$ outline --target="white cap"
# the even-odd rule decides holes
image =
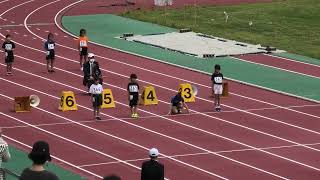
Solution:
[[[95,55],[92,53],[88,53],[88,58],[93,58]]]
[[[157,157],[159,155],[159,151],[155,148],[153,148],[149,150],[149,156],[153,157]]]

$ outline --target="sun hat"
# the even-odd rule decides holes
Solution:
[[[31,151],[28,155],[31,160],[38,159],[43,159],[47,161],[51,161],[51,157],[49,149],[49,144],[47,142],[43,141],[39,141],[35,142]]]
[[[88,53],[88,58],[94,58],[95,55],[92,53]]]
[[[158,149],[154,148],[153,148],[149,150],[149,156],[152,157],[158,157],[159,153]]]

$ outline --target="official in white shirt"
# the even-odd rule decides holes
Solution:
[[[100,115],[100,110],[102,103],[102,96],[103,88],[101,84],[99,84],[99,80],[98,79],[94,79],[94,84],[91,85],[89,91],[89,92],[91,95],[93,106],[94,116],[96,120],[101,120]]]

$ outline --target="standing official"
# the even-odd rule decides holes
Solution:
[[[141,180],[164,180],[164,166],[160,163],[157,160],[159,153],[159,151],[155,148],[153,148],[149,150],[149,155],[151,159],[149,161],[145,161],[142,165],[141,174]]]
[[[83,79],[83,84],[85,87],[86,85],[89,91],[90,86],[94,83],[94,79],[98,79],[99,80],[99,84],[102,84],[102,75],[99,66],[98,62],[95,61],[95,58],[93,53],[89,53],[88,55],[89,61],[88,60],[85,64],[84,62],[83,69],[84,76]]]

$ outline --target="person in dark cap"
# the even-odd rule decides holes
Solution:
[[[20,180],[59,180],[59,178],[53,173],[49,171],[45,170],[44,166],[46,162],[51,161],[51,157],[49,149],[49,145],[47,142],[43,141],[37,141],[33,146],[32,150],[29,154],[28,156],[29,158],[33,163],[31,167],[24,169],[19,179]]]
[[[110,176],[105,176],[103,180],[121,180],[121,178],[119,176],[115,175],[108,175]]]
[[[155,148],[153,148],[149,150],[149,157],[152,158],[148,161],[143,162],[141,172],[141,180],[164,180],[164,166],[160,163],[157,160],[159,153],[159,151]]]

